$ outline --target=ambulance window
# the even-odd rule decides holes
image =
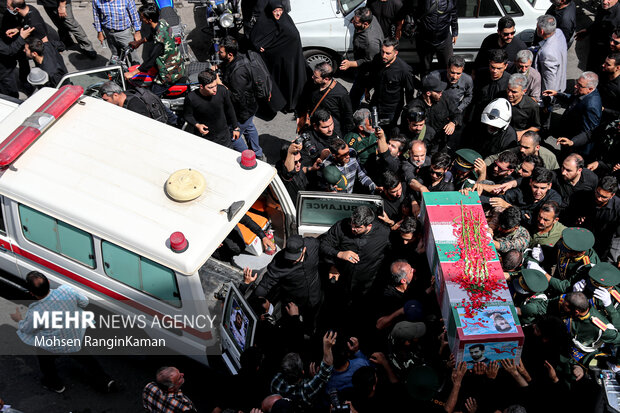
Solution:
[[[79,262],[91,268],[95,268],[96,263],[92,236],[88,233],[70,225],[24,205],[19,205],[19,210],[23,233],[26,239],[38,245],[53,251],[71,259]]]
[[[144,292],[177,307],[181,307],[181,302],[175,275],[173,271],[163,266],[116,245],[106,241],[102,241],[102,253],[105,271],[108,276],[134,288]]]

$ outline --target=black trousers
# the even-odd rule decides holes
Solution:
[[[438,44],[427,39],[423,35],[419,35],[416,39],[416,46],[418,54],[420,58],[421,74],[423,76],[430,72],[432,60],[436,53],[440,69],[446,68],[448,64],[448,61],[453,54],[453,46],[451,37],[446,38],[444,41]]]

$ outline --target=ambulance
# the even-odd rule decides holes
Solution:
[[[225,306],[213,296],[223,283],[238,284],[242,279],[241,269],[210,257],[249,209],[270,222],[278,249],[283,247],[288,236],[295,233],[307,236],[318,236],[339,219],[349,216],[357,205],[367,205],[378,211],[383,204],[378,196],[302,192],[294,204],[273,166],[261,161],[243,164],[240,153],[85,94],[82,86],[68,85],[58,89],[44,88],[22,103],[0,98],[0,280],[23,288],[26,275],[33,270],[45,273],[54,288],[62,284],[70,285],[88,297],[93,305],[113,314],[134,315],[149,319],[180,318],[201,315],[216,316],[218,328],[198,328],[189,324],[176,328],[153,328],[143,330],[150,338],[163,339],[170,350],[208,364],[206,353],[227,353],[238,362],[239,354],[252,343],[256,318],[234,286]],[[231,331],[234,319],[242,316],[247,323],[243,343]],[[171,188],[183,189],[181,198]]]

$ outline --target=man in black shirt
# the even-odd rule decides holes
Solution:
[[[581,194],[595,189],[598,183],[598,178],[594,172],[584,168],[584,161],[581,155],[573,153],[567,156],[562,164],[561,169],[555,172],[553,187],[562,197],[561,207],[566,208],[574,194]]]
[[[474,69],[486,67],[490,56],[490,51],[494,49],[501,49],[506,51],[508,57],[508,61],[515,62],[517,53],[521,50],[527,49],[527,45],[520,39],[515,37],[516,31],[515,21],[510,16],[504,16],[499,19],[497,32],[488,36],[483,40],[474,63]]]
[[[402,0],[371,0],[366,3],[372,13],[378,20],[383,32],[385,38],[393,36],[393,37],[400,38],[400,30],[402,26],[404,17],[406,11]]]
[[[440,67],[447,67],[448,59],[453,55],[453,45],[455,44],[459,34],[458,25],[457,1],[451,0],[423,0],[418,2],[418,7],[414,14],[419,21],[418,29],[416,35],[416,45],[422,67],[421,68],[421,75],[429,73],[432,60],[436,53]]]
[[[541,126],[540,121],[539,106],[533,99],[526,95],[527,90],[526,87],[528,80],[526,76],[519,73],[511,74],[506,91],[507,99],[510,103],[512,107],[512,118],[510,124],[515,129],[517,136],[518,142],[526,131],[538,132]]]
[[[400,179],[393,171],[385,171],[383,174],[383,191],[381,195],[384,202],[383,207],[383,214],[377,217],[386,224],[390,229],[395,228],[397,223],[402,219],[402,215],[401,206],[407,194],[408,186],[400,180]]]
[[[393,38],[387,38],[383,43],[380,55],[377,55],[373,61],[370,76],[370,84],[368,90],[373,87],[374,91],[370,105],[378,107],[379,117],[384,125],[395,126],[399,118],[404,102],[405,95],[409,100],[413,95],[414,89],[412,69],[408,64],[398,57],[398,51],[399,43],[397,39]]]
[[[303,166],[309,166],[314,165],[318,158],[324,159],[328,157],[330,153],[329,148],[331,140],[338,137],[335,131],[333,118],[330,113],[323,109],[319,109],[311,116],[311,129],[300,135],[302,146],[303,148],[301,152],[302,156],[301,160]]]
[[[321,253],[330,265],[329,278],[334,279],[342,288],[342,295],[337,296],[340,304],[346,306],[351,302],[362,300],[369,294],[378,272],[381,267],[390,231],[384,224],[375,219],[375,215],[369,207],[359,206],[353,213],[351,217],[338,221],[326,233],[321,236]]]
[[[594,248],[600,257],[604,257],[608,254],[612,239],[616,234],[620,228],[620,199],[616,194],[618,190],[618,182],[616,178],[612,176],[605,176],[599,182],[595,189],[579,196],[573,196],[566,212],[566,219],[567,225],[574,225],[589,229],[595,235],[595,241]]]
[[[44,42],[39,38],[35,37],[31,37],[26,41],[25,48],[25,53],[28,58],[33,60],[36,66],[40,68],[48,74],[49,78],[49,86],[56,87],[62,78],[67,72],[62,56],[50,42]]]
[[[312,326],[322,298],[321,282],[319,276],[319,253],[320,241],[315,238],[304,238],[298,235],[292,235],[287,240],[285,248],[276,254],[267,268],[266,272],[253,294],[257,297],[264,297],[272,301],[280,300],[284,306],[293,301],[299,308],[305,325]]]
[[[604,124],[616,119],[620,114],[620,53],[611,53],[606,59],[602,66],[602,72],[599,78],[598,90],[601,97],[603,108],[602,118],[601,123]]]
[[[31,35],[40,39],[44,42],[48,42],[48,33],[46,25],[39,11],[33,7],[28,6],[24,0],[9,0],[7,4],[9,7],[17,11],[18,15],[17,19],[19,26],[23,27],[27,25],[31,27],[35,27],[35,31]]]
[[[573,37],[575,33],[576,25],[576,4],[571,0],[551,0],[552,5],[544,14],[552,16],[556,19],[556,25],[563,33],[567,43],[567,47],[570,48],[574,39]]]
[[[508,56],[505,50],[501,49],[494,49],[489,52],[488,67],[477,70],[474,84],[473,103],[470,107],[472,124],[476,123],[486,105],[504,93],[507,88],[510,75],[506,72]]]
[[[267,160],[261,147],[259,141],[259,135],[253,121],[258,108],[258,104],[254,95],[252,75],[250,69],[251,64],[246,57],[239,53],[239,46],[237,40],[231,36],[227,36],[221,41],[219,52],[219,56],[222,61],[222,79],[225,86],[229,89],[233,105],[239,124],[240,132],[245,138],[249,147],[254,151],[257,157],[264,161]]]
[[[552,172],[544,168],[539,167],[534,170],[528,187],[510,189],[503,197],[503,202],[493,202],[495,198],[491,198],[491,204],[496,207],[499,206],[503,208],[507,208],[511,206],[517,206],[521,212],[521,225],[527,228],[529,228],[535,225],[539,210],[545,202],[550,201],[561,202],[561,197],[555,190],[551,189],[553,177]]]
[[[279,175],[283,182],[293,202],[296,202],[298,192],[301,190],[306,190],[309,184],[307,173],[318,170],[318,165],[311,167],[302,167],[301,162],[301,157],[302,144],[293,142],[288,144],[288,142],[282,145],[280,152],[280,159],[275,165]]]
[[[411,181],[416,179],[420,173],[421,168],[429,166],[431,161],[429,156],[427,154],[427,146],[424,140],[413,140],[410,145],[409,158],[401,161],[401,172],[404,177],[407,184],[411,186]]]
[[[421,202],[421,192],[454,191],[454,183],[445,181],[445,175],[451,165],[451,158],[446,152],[436,152],[431,158],[431,165],[421,169],[418,177],[410,182],[409,184],[412,190],[419,193],[418,202]]]
[[[26,29],[20,29],[15,40],[9,42],[0,36],[0,93],[16,98],[19,96],[17,76],[16,77],[17,67],[18,55],[24,47],[26,40],[34,30],[34,27]]]
[[[311,80],[308,81],[299,100],[297,108],[297,118],[308,118],[319,108],[327,110],[332,115],[335,125],[335,131],[339,136],[343,136],[354,129],[351,102],[348,91],[337,81],[333,77],[334,71],[331,65],[326,61],[315,66]]]
[[[448,62],[448,66],[446,70],[439,70],[431,72],[431,74],[447,84],[446,88],[443,92],[443,96],[450,101],[456,106],[461,117],[472,101],[473,95],[473,82],[472,77],[468,74],[464,73],[465,61],[462,56],[455,55],[450,58]]]
[[[597,10],[594,21],[588,28],[580,30],[576,34],[576,39],[579,40],[586,36],[590,37],[589,51],[586,69],[590,71],[598,71],[609,51],[609,41],[615,29],[620,26],[620,6],[617,0],[602,0],[601,7]]]
[[[434,153],[439,149],[434,138],[435,138],[436,132],[434,128],[427,123],[427,110],[424,104],[419,102],[415,104],[413,102],[407,106],[403,112],[403,121],[400,127],[394,129],[391,134],[393,136],[400,134],[404,135],[410,142],[417,140],[424,142],[430,154]]]
[[[431,152],[435,150],[443,150],[446,146],[447,138],[455,132],[456,127],[461,121],[457,107],[454,101],[447,98],[443,97],[443,92],[446,87],[446,83],[441,81],[439,78],[429,74],[422,79],[422,95],[409,103],[405,109],[407,113],[411,107],[421,106],[425,107],[426,111],[427,122],[436,132],[435,138],[433,143],[435,147]]]
[[[187,123],[193,127],[196,135],[226,147],[239,150],[234,143],[240,136],[240,129],[228,89],[217,82],[217,75],[213,70],[209,69],[199,74],[198,79],[200,85],[199,89],[193,91],[186,97],[184,107],[184,117]]]
[[[165,112],[163,104],[158,97],[148,90],[144,90],[140,93],[136,91],[123,91],[121,87],[114,81],[108,81],[103,84],[100,90],[100,95],[103,100],[147,117],[154,119],[154,118],[145,101],[140,95],[143,94],[150,94],[150,99],[153,103],[159,101],[159,107],[158,112],[163,116],[159,119],[155,119],[166,123]]]

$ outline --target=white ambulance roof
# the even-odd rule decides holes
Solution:
[[[75,104],[62,116],[6,170],[0,172],[0,193],[117,244],[184,274],[193,274],[206,261],[275,176],[275,169],[262,161],[252,170],[243,170],[238,163],[239,153],[190,134],[95,98],[83,97],[83,104]],[[198,198],[185,204],[173,201],[164,193],[164,184],[171,173],[183,168],[191,168],[202,173],[206,181],[206,191]],[[0,123],[0,143],[57,90],[47,88],[39,91]],[[182,231],[189,243],[189,249],[179,254],[172,252],[167,246],[168,237],[175,231]],[[246,202],[230,223],[224,210],[239,199]]]
[[[12,101],[4,99],[5,98],[0,98],[0,121],[4,120],[7,116],[13,112],[19,105],[16,103]]]

